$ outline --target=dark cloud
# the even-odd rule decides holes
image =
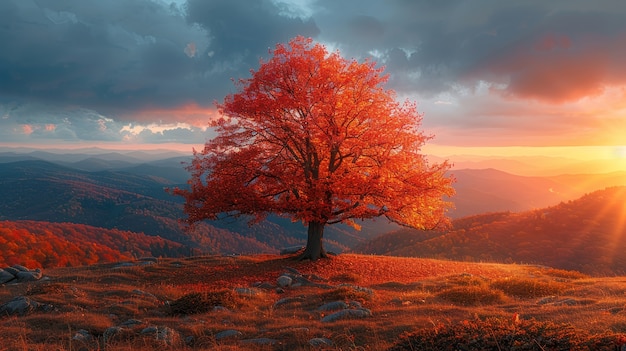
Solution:
[[[289,0],[121,0],[96,1],[74,0],[5,0],[0,3],[0,138],[7,141],[22,138],[54,138],[68,140],[121,140],[132,135],[122,129],[128,125],[175,124],[180,121],[203,128],[214,114],[213,102],[235,91],[231,79],[245,78],[277,43],[283,43],[298,35],[312,37],[349,58],[370,58],[385,66],[390,77],[389,86],[401,96],[417,97],[431,103],[446,94],[466,104],[473,100],[481,102],[468,110],[459,105],[445,105],[446,110],[436,108],[430,117],[438,127],[455,122],[460,128],[476,129],[521,124],[521,117],[486,113],[487,106],[501,106],[502,110],[520,107],[519,102],[530,100],[541,103],[564,104],[587,97],[601,96],[609,89],[626,85],[626,7],[617,0],[573,0],[508,2],[497,0],[402,0],[349,2],[332,0],[293,1]],[[152,142],[197,139],[202,130],[183,127],[161,131],[146,130],[141,137]],[[573,120],[571,115],[552,118],[556,131],[559,121]]]
[[[65,0],[61,1],[0,1],[0,12],[5,16],[0,27],[0,41],[3,45],[0,55],[0,94],[6,98],[62,105],[79,105],[105,112],[136,108],[155,103],[174,104],[187,98],[200,96],[187,80],[199,65],[184,54],[184,48],[188,42],[207,42],[206,33],[200,29],[188,25],[183,17],[154,2],[141,0],[94,2]]]
[[[314,17],[321,28],[320,38],[337,44],[350,56],[365,57],[371,55],[387,68],[392,88],[404,92],[414,92],[426,96],[432,96],[462,85],[472,88],[482,81],[508,85],[505,93],[512,96],[529,97],[533,95],[547,100],[562,101],[595,93],[602,85],[626,82],[624,66],[626,27],[623,20],[626,15],[626,7],[614,1],[601,1],[593,3],[584,1],[528,1],[515,3],[490,0],[472,2],[462,1],[420,1],[398,0],[386,2],[362,1],[357,8],[350,10],[347,3],[329,0],[321,0],[317,3],[326,10]],[[563,77],[562,82],[552,82],[552,89],[545,84],[547,71],[554,77]],[[602,66],[599,72],[580,73],[586,65]],[[549,46],[550,52],[537,53],[534,47],[541,44]],[[591,87],[573,92],[565,91],[579,84],[585,84]],[[556,46],[563,45],[565,40],[572,46],[564,50]]]
[[[281,15],[283,8],[272,1],[266,0],[251,1],[245,0],[189,0],[187,4],[188,18],[190,22],[198,24],[208,31],[211,41],[210,51],[217,61],[237,62],[241,66],[243,72],[247,72],[251,68],[257,66],[259,58],[268,56],[268,49],[273,48],[278,43],[287,41],[293,37],[299,35],[314,37],[319,33],[319,29],[311,19],[306,19]]]

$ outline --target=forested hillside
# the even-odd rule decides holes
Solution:
[[[565,202],[551,207],[518,213],[505,212],[473,216],[454,221],[452,230],[445,232],[423,232],[405,229],[382,236],[354,251],[358,252],[400,256],[424,257],[472,261],[488,261],[510,263],[530,263],[580,271],[585,273],[599,275],[626,274],[626,258],[623,254],[623,249],[626,245],[626,187],[614,187],[591,193],[576,200]]]
[[[9,266],[15,264],[25,265],[29,267],[49,267],[86,265],[103,262],[110,262],[137,258],[147,256],[164,256],[171,257],[188,256],[198,252],[189,249],[178,243],[158,237],[113,229],[104,229],[81,224],[67,223],[55,223],[36,221],[0,221],[0,266]]]

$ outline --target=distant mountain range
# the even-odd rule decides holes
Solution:
[[[626,187],[612,187],[585,195],[581,198],[545,208],[517,213],[504,212],[476,215],[454,220],[451,230],[427,232],[409,229],[403,229],[377,237],[371,241],[354,249],[355,252],[382,255],[437,258],[451,260],[538,264],[597,275],[626,275],[626,256],[623,251],[626,246]]]
[[[248,226],[246,219],[205,222],[199,224],[193,232],[185,232],[178,222],[183,216],[181,198],[170,195],[165,189],[185,185],[189,176],[183,165],[191,160],[191,155],[161,151],[157,152],[104,152],[100,150],[85,150],[69,154],[39,151],[21,152],[0,150],[0,221],[36,221],[60,223],[72,223],[144,234],[163,238],[200,252],[215,253],[242,253],[276,252],[282,247],[305,244],[306,228],[300,223],[292,223],[289,219],[273,216],[255,226]],[[457,193],[451,200],[456,206],[448,215],[456,219],[486,213],[507,211],[518,212],[553,206],[608,186],[626,185],[626,172],[579,175],[545,176],[521,176],[493,169],[457,169],[450,172],[456,179],[455,186]],[[335,225],[328,227],[324,237],[327,249],[337,252],[350,250],[378,236],[401,229],[385,220],[361,221],[362,231],[358,232],[349,226]],[[436,234],[429,232],[417,235],[413,240]]]

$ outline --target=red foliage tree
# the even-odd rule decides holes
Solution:
[[[445,211],[449,204],[443,200],[443,195],[453,195],[452,179],[445,176],[449,164],[429,164],[419,150],[430,137],[419,131],[422,117],[411,102],[397,103],[394,92],[383,88],[387,78],[373,62],[359,62],[342,58],[338,52],[329,53],[322,44],[313,44],[311,39],[296,37],[287,46],[278,44],[269,61],[262,61],[258,71],[251,71],[253,77],[236,82],[239,92],[228,96],[218,107],[222,117],[213,123],[218,136],[206,143],[203,152],[194,152],[194,159],[188,168],[191,173],[190,189],[174,189],[174,193],[186,198],[185,209],[190,224],[206,219],[216,219],[224,215],[254,215],[258,221],[270,212],[285,215],[308,225],[308,240],[302,258],[316,259],[327,256],[322,244],[323,230],[326,225],[342,222],[358,227],[353,220],[383,216],[402,225],[419,228],[433,227],[445,220]]]

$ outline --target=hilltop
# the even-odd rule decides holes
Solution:
[[[9,314],[8,304],[30,306],[15,314],[0,316],[1,350],[155,350],[459,350],[464,349],[513,350],[613,350],[624,344],[626,289],[624,278],[591,278],[581,273],[527,265],[486,264],[422,259],[344,254],[315,262],[297,262],[290,258],[271,255],[241,256],[204,256],[179,259],[153,259],[44,270],[44,278],[37,281],[0,286],[0,312]]]
[[[354,250],[357,252],[384,255],[433,258],[472,261],[483,261],[509,263],[531,263],[578,271],[594,275],[622,275],[626,273],[626,258],[621,251],[626,245],[626,187],[612,187],[585,195],[580,198],[545,208],[517,213],[510,212],[494,213],[466,217],[454,221],[451,230],[435,232],[425,232],[409,229],[404,229],[381,236]]]

